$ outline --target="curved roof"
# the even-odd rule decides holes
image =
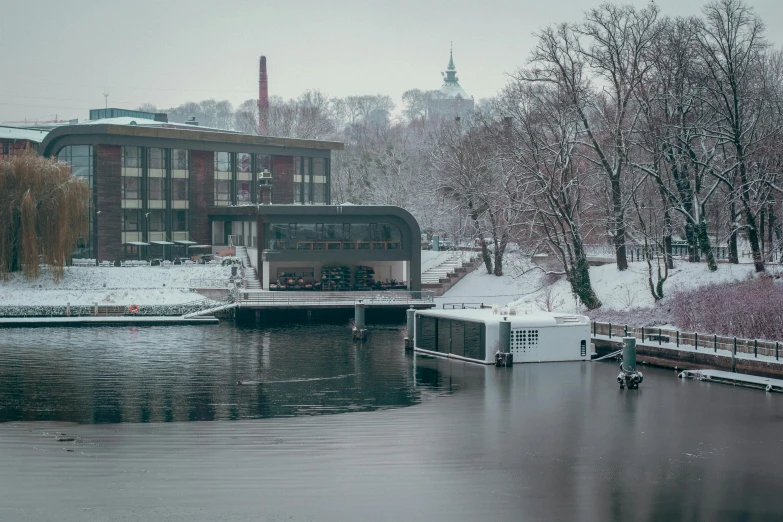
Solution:
[[[255,152],[265,152],[271,149],[288,149],[285,154],[297,154],[297,151],[311,150],[319,150],[328,155],[330,150],[343,150],[343,143],[337,142],[259,136],[201,129],[197,127],[187,128],[172,128],[150,125],[132,125],[91,124],[87,125],[69,125],[57,128],[48,133],[41,143],[39,152],[45,157],[54,156],[62,146],[82,144],[98,144],[184,148],[196,150]]]

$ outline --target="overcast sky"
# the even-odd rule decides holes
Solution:
[[[267,55],[270,94],[289,98],[309,89],[318,89],[330,96],[387,93],[398,103],[405,89],[438,89],[448,59],[449,41],[453,41],[455,62],[462,87],[477,99],[492,96],[506,83],[506,74],[523,64],[529,52],[533,32],[549,24],[580,19],[582,12],[600,1],[568,0],[400,0],[389,2],[370,0],[310,1],[251,1],[136,0],[132,1],[38,0],[32,3],[12,2],[3,7],[0,20],[3,56],[0,72],[0,120],[87,118],[89,108],[104,107],[104,87],[109,91],[108,106],[135,108],[146,101],[164,107],[210,98],[227,99],[235,104],[257,96],[259,55]],[[767,36],[777,45],[783,43],[783,0],[757,0],[751,3],[767,25]],[[698,13],[704,2],[689,0],[658,0],[664,14],[685,15]],[[647,2],[632,0],[638,6]]]

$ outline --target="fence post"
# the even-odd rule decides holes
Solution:
[[[661,337],[662,335],[662,331],[659,327],[658,341],[659,339],[659,347],[662,343]]]
[[[776,341],[775,350],[776,361],[777,360],[779,360],[779,342]]]
[[[611,340],[612,336],[612,323],[609,323],[609,337]]]
[[[695,338],[695,349],[697,352],[698,348],[698,333],[695,332],[694,334]]]
[[[594,338],[596,336],[597,328],[597,321],[594,321],[593,324],[593,334]]]
[[[713,340],[714,348],[714,352],[717,352],[717,336],[715,333],[714,338],[714,342]]]
[[[676,346],[679,347],[680,343],[680,332],[678,331],[676,331]]]
[[[754,339],[754,357],[757,358],[758,352],[758,346],[757,341],[758,340]]]
[[[733,353],[736,354],[737,352],[737,339],[735,336],[733,339]]]

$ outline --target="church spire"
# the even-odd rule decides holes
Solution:
[[[453,60],[453,43],[451,43],[450,48],[450,56],[449,63],[446,70],[445,75],[444,83],[458,85],[458,79],[456,75],[456,69]]]

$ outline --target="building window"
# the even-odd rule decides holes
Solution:
[[[166,187],[165,178],[149,178],[148,183],[149,199],[152,200],[157,200],[157,201],[166,199]]]
[[[189,166],[188,155],[188,151],[181,149],[172,149],[171,153],[172,159],[172,170],[188,170]]]
[[[271,155],[256,154],[255,172],[258,174],[262,174],[266,172],[271,173]]]
[[[9,153],[9,143],[7,142],[3,142],[2,148],[2,152],[4,155],[8,155]]]
[[[122,167],[129,168],[141,168],[141,149],[138,147],[122,147]]]
[[[165,150],[160,148],[150,148],[149,151],[149,161],[148,161],[150,169],[165,169]]]
[[[123,211],[122,230],[126,232],[135,232],[139,231],[139,217],[140,211],[136,210],[129,210],[127,209]]]
[[[161,232],[165,231],[164,211],[160,210],[152,210],[148,212],[148,232]]]
[[[226,152],[215,152],[215,172],[226,172],[231,173],[230,153]]]
[[[236,157],[237,169],[237,173],[251,173],[251,154],[245,153],[238,153]]]
[[[230,181],[226,180],[216,179],[214,183],[214,189],[215,201],[230,201]]]
[[[327,197],[327,192],[326,159],[322,158],[313,158],[312,187],[312,201],[316,204],[328,204]]]
[[[188,200],[188,179],[184,178],[173,178],[172,181],[172,200]]]
[[[123,177],[122,188],[122,199],[131,200],[136,200],[140,199],[139,184],[140,186],[140,178],[136,177]]]
[[[236,183],[236,199],[237,203],[247,203],[251,202],[251,181],[247,180],[238,180]]]
[[[172,230],[175,232],[188,230],[187,223],[187,210],[173,210],[172,213]]]

